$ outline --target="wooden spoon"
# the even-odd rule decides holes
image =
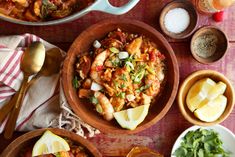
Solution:
[[[10,114],[9,118],[5,127],[4,137],[7,139],[9,139],[11,138],[14,131],[16,125],[16,121],[18,117],[24,95],[26,90],[28,79],[31,75],[38,73],[41,69],[43,65],[45,58],[45,49],[44,45],[40,42],[33,42],[26,50],[22,58],[21,65],[21,70],[23,71],[24,75],[23,81],[20,88],[18,97],[16,100],[15,106]]]

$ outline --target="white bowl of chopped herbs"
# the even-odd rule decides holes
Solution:
[[[172,157],[235,157],[235,136],[231,131],[224,127],[220,125],[215,125],[213,126],[205,127],[197,126],[193,126],[187,129],[179,136],[174,145],[172,149],[171,156]]]

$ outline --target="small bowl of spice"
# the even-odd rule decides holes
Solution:
[[[228,43],[229,45],[228,39],[224,32],[218,28],[214,26],[206,26],[201,28],[192,36],[191,43],[190,49],[191,47],[191,52],[194,58],[199,62],[204,64],[208,64],[213,63],[219,60],[224,56],[228,49]]]
[[[174,39],[183,39],[189,37],[194,31],[197,25],[198,19],[198,15],[196,10],[192,3],[188,1],[182,0],[179,0],[171,2],[164,7],[162,11],[159,19],[161,30],[168,36]]]

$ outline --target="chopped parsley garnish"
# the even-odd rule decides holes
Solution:
[[[121,77],[122,80],[127,81],[127,78],[125,74],[122,74]]]
[[[216,156],[224,157],[228,157],[229,155],[229,153],[224,150],[222,146],[223,143],[219,137],[218,133],[212,130],[200,129],[198,129],[194,131],[190,131],[184,136],[180,146],[174,153],[175,156],[178,157],[218,157]]]
[[[91,96],[93,97],[90,97],[90,101],[91,103],[96,105],[97,103],[98,105],[98,100],[95,96]]]
[[[118,92],[120,93],[116,94],[116,96],[121,98],[124,99],[125,97],[125,92]]]
[[[125,88],[127,86],[125,84],[121,84],[121,88]]]
[[[135,91],[139,93],[147,89],[152,85],[148,84],[144,86],[142,86],[138,89]]]
[[[72,82],[74,88],[78,89],[80,87],[80,83],[77,76],[75,76]]]

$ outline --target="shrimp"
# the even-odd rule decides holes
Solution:
[[[99,103],[100,104],[103,111],[102,113],[104,118],[105,119],[109,121],[113,119],[114,108],[113,107],[109,100],[105,95],[100,92],[96,91],[94,94],[94,95],[97,99]]]
[[[151,103],[151,96],[149,96],[143,93],[141,93],[141,104],[143,105],[147,105]]]
[[[142,38],[143,37],[139,37],[135,39],[130,43],[130,44],[126,46],[126,51],[127,49],[128,53],[133,54],[135,54],[140,57],[141,52],[141,48],[140,50],[143,41]]]
[[[156,76],[152,74],[148,74],[145,78],[145,84],[150,86],[149,87],[149,88],[145,90],[145,94],[147,94],[149,96],[155,96],[159,93],[160,89],[160,84],[159,80]]]
[[[96,82],[100,84],[102,84],[101,78],[100,75],[101,75],[100,73],[102,70],[103,65],[104,67],[104,63],[107,58],[110,54],[110,51],[106,50],[102,52],[97,55],[93,62],[91,66],[90,75],[91,78]]]

